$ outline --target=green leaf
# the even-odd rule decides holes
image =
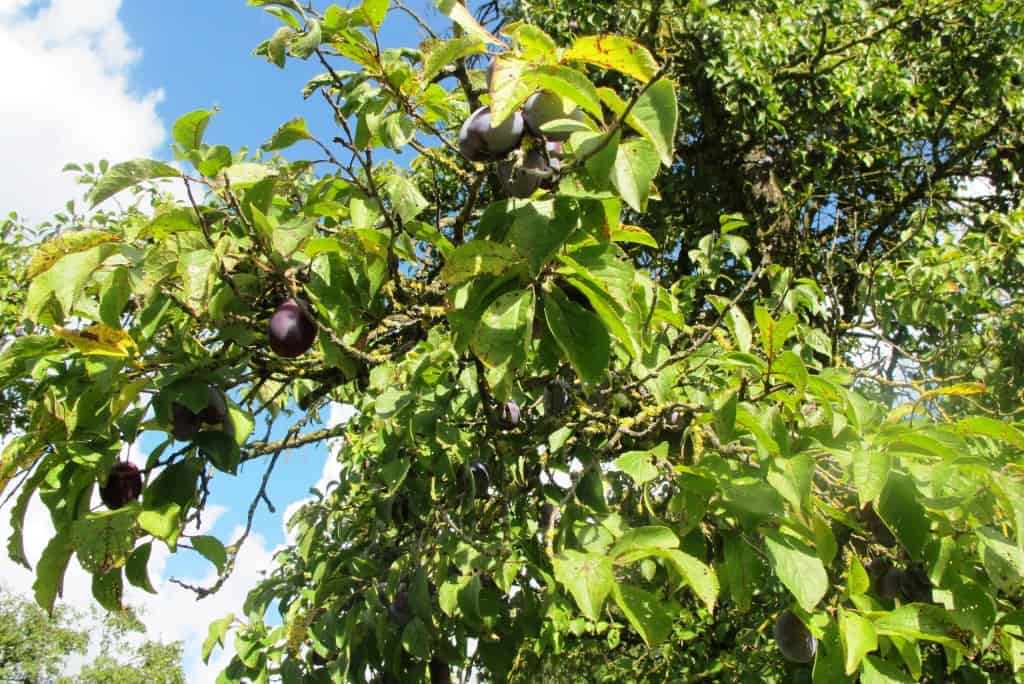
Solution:
[[[802,359],[793,351],[787,350],[778,355],[774,363],[774,372],[783,379],[792,384],[796,391],[801,393],[805,391],[809,379],[809,375]]]
[[[672,82],[666,79],[659,79],[640,96],[626,117],[625,123],[642,135],[654,145],[662,164],[666,167],[671,167],[674,159],[675,139],[678,115],[675,88]],[[627,104],[613,89],[603,87],[598,90],[599,97],[612,111],[616,116],[620,116],[625,112]]]
[[[461,58],[486,51],[485,43],[475,36],[471,35],[463,35],[450,40],[432,40],[427,42],[423,48],[423,66],[420,75],[420,80],[425,84],[429,82],[446,67]]]
[[[307,21],[307,27],[304,32],[292,38],[289,42],[288,49],[293,56],[300,59],[306,59],[311,56],[314,52],[321,44],[323,38],[321,26],[318,20],[310,18]]]
[[[860,684],[914,684],[914,680],[907,675],[891,662],[875,656],[867,656],[863,662]]]
[[[921,558],[925,547],[931,539],[930,524],[927,513],[921,503],[922,496],[910,476],[896,471],[891,471],[877,507],[878,514],[908,551],[912,558]]]
[[[1024,433],[1009,423],[983,416],[972,416],[959,420],[954,426],[957,432],[962,435],[973,436],[982,436],[989,437],[998,441],[1005,442],[1019,449],[1024,449]]]
[[[389,176],[385,182],[385,188],[391,202],[403,222],[410,221],[420,214],[429,204],[414,184],[402,175],[396,173]]]
[[[224,647],[224,639],[228,630],[229,630],[235,619],[234,614],[230,614],[225,617],[210,624],[208,631],[208,635],[203,644],[201,654],[204,663],[208,663],[210,655],[216,646]]]
[[[503,43],[478,23],[466,6],[457,0],[436,0],[438,9],[460,26],[469,34],[489,44],[504,47]]]
[[[91,514],[73,522],[71,526],[71,538],[80,564],[86,571],[95,574],[100,574],[122,565],[134,546],[136,517],[137,510],[131,509]]]
[[[812,679],[813,684],[849,684],[854,681],[845,674],[844,660],[845,660],[837,625],[832,621],[825,631],[823,638],[819,639],[818,647],[813,666]]]
[[[880,635],[892,635],[906,638],[932,641],[957,650],[964,650],[964,646],[952,636],[949,614],[941,607],[915,603],[902,606],[875,621],[876,632]]]
[[[650,555],[650,550],[655,548],[668,549],[678,548],[679,540],[675,533],[667,527],[661,526],[644,526],[626,531],[607,554],[621,563],[628,563]],[[643,552],[638,555],[633,554],[639,550]]]
[[[732,600],[741,611],[749,610],[754,589],[763,574],[764,565],[760,555],[743,537],[737,534],[725,535],[724,546],[724,558],[718,574],[727,588]]]
[[[617,191],[626,203],[637,212],[645,212],[652,182],[658,172],[658,157],[654,146],[646,138],[633,138],[619,144],[611,180]]]
[[[414,395],[409,391],[402,389],[389,389],[377,397],[375,404],[375,412],[380,416],[386,418],[390,418],[407,406],[413,401]]]
[[[611,241],[619,243],[629,243],[638,244],[656,249],[660,247],[656,239],[644,229],[638,226],[624,224],[620,224],[618,228],[612,230],[611,237]]]
[[[44,549],[36,566],[36,578],[33,584],[34,595],[38,605],[49,613],[52,613],[55,599],[62,594],[64,576],[74,550],[71,541],[70,534],[66,531],[59,531],[50,541]]]
[[[567,550],[553,560],[555,578],[569,590],[583,613],[592,620],[599,619],[602,607],[614,584],[614,577],[611,559],[603,555]]]
[[[811,613],[827,592],[829,587],[828,575],[822,562],[813,549],[804,543],[774,530],[764,531],[765,546],[774,571],[780,580],[794,596],[803,610]]]
[[[531,62],[551,62],[557,59],[557,45],[551,37],[537,26],[523,22],[514,22],[503,27],[500,32],[513,39],[522,52],[524,59]]]
[[[669,561],[680,577],[694,592],[706,607],[709,613],[713,613],[720,590],[719,581],[713,569],[695,557],[682,551],[674,549],[659,549],[653,554]]]
[[[572,68],[558,65],[543,65],[530,69],[524,70],[521,77],[523,83],[535,89],[548,90],[568,100],[574,102],[598,121],[602,121],[602,112],[600,99],[596,89],[587,77],[580,72]]]
[[[202,312],[208,303],[218,270],[218,259],[214,250],[200,249],[185,253],[178,262],[178,273],[181,278],[184,294],[184,299],[194,312]]]
[[[185,232],[199,231],[200,227],[196,221],[196,214],[191,208],[175,207],[159,213],[141,228],[138,235],[139,239],[152,238],[161,241],[169,235]]]
[[[562,59],[566,61],[581,61],[609,69],[613,69],[644,82],[648,81],[658,72],[658,66],[654,58],[648,50],[630,38],[618,35],[600,35],[596,36],[584,36],[576,39],[570,49],[563,53]]]
[[[772,460],[770,469],[767,475],[767,480],[770,485],[797,510],[806,509],[810,498],[811,489],[815,466],[814,460],[805,452],[789,458],[777,457]]]
[[[597,513],[607,514],[609,512],[605,498],[603,478],[599,469],[595,468],[591,468],[585,472],[576,487],[576,496],[579,501]]]
[[[307,124],[303,118],[296,118],[279,127],[270,140],[261,147],[267,151],[272,151],[284,149],[302,140],[311,140],[312,137],[308,131]]]
[[[52,453],[41,461],[23,485],[10,515],[11,533],[8,542],[8,555],[11,560],[31,570],[31,566],[24,551],[24,522],[26,513],[37,489],[46,479],[52,467],[59,462],[60,454]],[[9,479],[8,467],[12,476],[18,468],[30,466],[43,451],[43,447],[37,446],[25,436],[13,438],[6,446],[0,459],[0,491],[4,490]]]
[[[870,579],[866,571],[858,558],[850,554],[847,575],[847,591],[850,596],[860,595],[866,593],[871,587]]]
[[[996,529],[987,526],[979,528],[976,532],[979,543],[978,551],[986,572],[993,583],[1003,591],[1009,593],[1013,593],[1019,590],[1024,582],[1024,551],[1015,545]]]
[[[152,549],[152,542],[148,542],[136,548],[128,557],[125,567],[125,574],[128,580],[132,585],[142,589],[147,592],[153,594],[157,593],[150,580],[148,574],[148,564]]]
[[[558,287],[544,294],[543,302],[545,317],[548,327],[557,343],[583,382],[598,384],[606,373],[610,359],[610,340],[608,331],[596,316],[573,302]]]
[[[855,446],[851,453],[853,478],[861,507],[878,499],[884,490],[892,464],[892,457],[886,449],[870,446]]]
[[[528,201],[516,208],[512,224],[505,239],[506,243],[511,246],[528,259],[533,274],[538,274],[578,225],[578,211],[575,202],[567,198],[560,197],[552,200]]]
[[[265,179],[275,175],[275,171],[271,168],[261,164],[245,162],[231,165],[223,169],[215,180],[215,187],[223,187],[229,184],[234,190],[254,185]]]
[[[403,629],[401,639],[403,648],[410,654],[416,657],[424,660],[429,658],[430,654],[430,639],[424,622],[418,617],[414,617]]]
[[[514,249],[505,245],[481,239],[474,239],[455,249],[447,258],[441,273],[442,279],[450,285],[457,285],[483,274],[500,275],[522,263],[522,256]]]
[[[139,184],[147,180],[180,177],[181,173],[173,167],[163,162],[144,159],[138,159],[124,162],[111,166],[88,194],[86,198],[91,209],[118,192]]]
[[[638,587],[616,583],[613,587],[613,597],[620,608],[644,640],[648,647],[652,647],[664,641],[672,631],[672,618],[665,609],[663,600],[659,597]]]
[[[181,530],[183,516],[195,496],[198,478],[203,466],[201,460],[192,458],[168,466],[148,485],[143,494],[143,510],[139,516],[139,523],[143,530],[164,541],[173,550]]]
[[[372,30],[375,32],[379,30],[387,14],[389,4],[389,0],[364,0],[361,6],[362,11],[366,17]]]
[[[266,44],[266,58],[273,64],[283,69],[286,62],[286,50],[291,37],[296,34],[293,29],[287,26],[283,26],[278,28]]]
[[[857,671],[863,658],[869,653],[878,649],[877,637],[873,623],[857,614],[846,610],[840,610],[839,619],[839,626],[843,647],[846,655],[845,662],[845,673],[850,676]]]
[[[491,123],[492,127],[498,126],[508,118],[530,95],[532,91],[522,80],[522,75],[527,64],[521,60],[505,54],[495,57],[489,70],[489,77],[488,90],[490,97],[489,107],[491,114]]]
[[[748,321],[746,317],[738,306],[730,306],[727,313],[725,321],[737,344],[737,347],[743,352],[749,352],[752,344],[752,332]]]
[[[225,547],[219,539],[213,536],[204,535],[200,535],[189,538],[193,548],[216,567],[219,573],[223,573],[227,562],[227,553]]]
[[[220,111],[216,107],[210,110],[196,110],[178,118],[172,126],[172,136],[175,142],[186,152],[195,150],[201,146],[206,128],[211,117]]]
[[[92,579],[92,593],[97,602],[108,611],[115,612],[123,609],[122,602],[124,591],[122,571],[119,567],[108,572],[93,574]]]
[[[491,368],[498,368],[513,372],[522,366],[527,357],[531,338],[536,296],[531,288],[506,293],[497,298],[484,312],[471,343],[472,350],[484,364]]]
[[[625,453],[614,461],[615,467],[628,475],[636,484],[641,485],[654,479],[658,476],[658,469],[652,462],[652,451],[632,451]]]

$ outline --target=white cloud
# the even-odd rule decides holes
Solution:
[[[142,54],[132,44],[117,16],[122,0],[45,0],[40,3],[27,0],[0,0],[0,64],[6,65],[0,77],[0,86],[6,95],[0,111],[0,135],[7,163],[0,167],[0,216],[15,210],[30,222],[40,221],[62,208],[67,199],[81,196],[81,188],[71,175],[60,172],[66,162],[95,161],[103,157],[113,162],[138,157],[164,156],[159,148],[166,138],[166,129],[154,109],[164,96],[160,90],[143,93],[133,92],[128,83],[128,69]]]

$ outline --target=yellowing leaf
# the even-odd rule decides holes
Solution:
[[[980,394],[986,392],[986,386],[982,383],[962,383],[947,387],[937,388],[926,392],[921,395],[920,400],[925,400],[940,396],[968,396]]]
[[[599,35],[578,38],[569,50],[563,54],[563,61],[581,61],[616,70],[644,82],[648,81],[658,72],[658,66],[654,58],[648,50],[628,37],[616,35]]]
[[[505,47],[505,44],[479,24],[465,5],[455,0],[437,0],[437,8],[460,26],[469,34],[481,40],[494,45]]]
[[[134,341],[126,331],[101,324],[96,324],[82,330],[73,330],[59,327],[55,328],[55,334],[75,346],[78,351],[87,355],[100,355],[120,357],[128,357],[136,347]]]
[[[65,233],[40,245],[35,251],[26,270],[25,278],[30,280],[47,271],[61,258],[66,255],[87,250],[104,243],[121,241],[119,237],[111,233],[97,230],[83,230]]]

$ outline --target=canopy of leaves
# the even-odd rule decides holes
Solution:
[[[451,668],[486,681],[950,681],[1008,681],[1024,667],[1024,433],[1020,430],[1024,124],[1024,5],[1011,2],[861,2],[852,0],[519,2],[501,13],[487,3],[479,22],[458,2],[438,3],[456,28],[415,48],[381,49],[377,32],[399,6],[372,0],[352,8],[254,0],[283,23],[255,52],[277,68],[305,58],[325,69],[302,90],[332,111],[338,130],[316,132],[300,119],[283,123],[256,155],[203,141],[211,110],[185,114],[173,131],[191,202],[178,205],[146,184],[178,173],[164,163],[134,159],[82,175],[94,204],[120,192],[150,199],[153,210],[96,211],[31,250],[23,290],[0,362],[25,405],[26,429],[4,451],[0,484],[15,492],[9,554],[27,565],[20,532],[28,501],[39,495],[58,531],[35,566],[37,602],[49,609],[73,554],[97,574],[93,592],[102,606],[118,607],[125,580],[144,589],[151,544],[206,556],[224,580],[242,542],[183,534],[203,509],[210,479],[230,477],[242,462],[260,461],[268,477],[284,450],[341,438],[339,479],[290,519],[296,539],[236,614],[213,624],[204,651],[234,649],[221,681],[440,681]],[[504,197],[495,166],[465,162],[456,131],[481,103],[506,117],[540,87],[583,110],[542,130],[567,135],[558,169],[531,197]],[[100,511],[93,494],[121,450],[147,431],[161,436],[145,465],[144,496],[115,512]],[[267,345],[267,320],[289,297],[302,300],[319,331],[312,349],[296,358],[277,357]],[[790,609],[818,640],[813,664],[788,664],[772,643],[772,621]],[[183,432],[174,414],[205,409],[211,386],[227,392],[227,419]],[[315,421],[330,400],[355,407],[349,423],[325,429]],[[530,134],[505,162],[515,164],[543,142]],[[380,159],[386,149],[409,153],[407,168]],[[266,477],[248,514],[266,497]]]

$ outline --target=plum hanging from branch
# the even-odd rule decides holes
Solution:
[[[117,510],[129,503],[138,499],[141,494],[143,485],[141,473],[137,466],[129,462],[118,462],[111,469],[104,484],[100,488],[100,499],[109,510]]]
[[[582,111],[578,108],[567,109],[562,98],[550,91],[542,90],[533,94],[527,99],[523,109],[524,121],[529,132],[537,138],[545,138],[551,141],[563,141],[569,139],[570,131],[556,132],[543,132],[542,127],[550,122],[560,119],[567,119],[582,120]]]
[[[524,134],[524,125],[522,113],[518,110],[514,112],[497,126],[493,128],[491,113],[489,107],[481,107],[472,113],[464,122],[459,133],[459,149],[466,159],[473,162],[486,162],[499,160],[508,154],[519,145]]]
[[[302,355],[311,348],[317,338],[317,329],[315,323],[307,312],[305,307],[294,299],[288,299],[277,308],[271,318],[268,327],[270,347],[277,355],[288,358],[295,358]]]
[[[786,610],[777,619],[773,630],[776,643],[781,653],[787,660],[797,663],[810,663],[814,658],[817,647],[817,640],[799,618],[792,611]]]

